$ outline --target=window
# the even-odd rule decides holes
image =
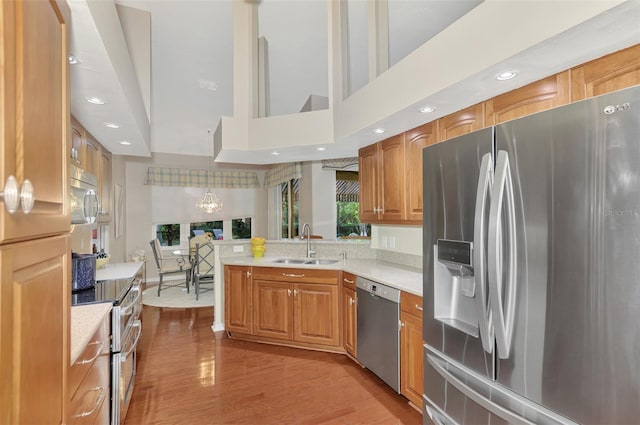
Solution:
[[[241,218],[237,219],[232,219],[232,239],[251,239],[251,218]]]
[[[223,231],[223,221],[220,220],[216,221],[202,222],[190,223],[190,237],[194,236],[198,234],[203,234],[200,232],[208,233],[214,238],[218,240],[224,239],[222,238]]]
[[[156,236],[159,241],[161,246],[165,246],[169,247],[174,246],[180,246],[180,229],[181,224],[161,224],[156,226]]]
[[[352,236],[370,236],[370,224],[361,224],[359,218],[359,190],[358,173],[351,171],[336,171],[336,204],[337,212],[336,235],[338,238]]]
[[[299,226],[298,209],[299,193],[298,186],[298,179],[293,179],[289,181],[281,184],[282,213],[281,232],[281,238],[292,238],[296,235],[298,235]]]

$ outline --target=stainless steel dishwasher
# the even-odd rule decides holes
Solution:
[[[357,289],[357,357],[358,361],[392,387],[396,392],[400,392],[399,343],[399,312],[400,290],[373,281],[358,277],[356,285]]]

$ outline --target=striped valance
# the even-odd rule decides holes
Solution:
[[[346,158],[323,160],[322,163],[322,168],[330,170],[343,170],[357,168],[358,166],[358,157],[354,157],[350,158]]]
[[[302,176],[302,163],[298,162],[294,162],[292,163],[286,163],[275,166],[266,172],[265,181],[265,187],[272,187],[291,180],[301,178]]]
[[[145,181],[146,185],[185,187],[240,189],[260,188],[260,184],[256,171],[226,170],[205,170],[157,167],[149,167]]]

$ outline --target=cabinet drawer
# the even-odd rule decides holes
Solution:
[[[346,272],[343,272],[342,276],[343,280],[343,286],[346,288],[352,289],[354,292],[356,289],[356,278],[357,278],[354,274]]]
[[[293,268],[253,267],[253,278],[256,280],[266,280],[283,282],[306,283],[338,284],[338,271],[334,270],[325,270]]]
[[[418,317],[422,319],[423,311],[423,298],[419,296],[403,291],[402,290],[400,299],[401,305],[401,310],[408,313]]]
[[[84,378],[73,393],[69,406],[68,424],[108,424],[110,413],[109,409],[110,405],[109,362],[110,356],[108,352],[98,356],[93,362],[89,370]]]
[[[68,381],[69,394],[73,394],[78,386],[89,370],[101,355],[106,354],[108,358],[110,347],[110,329],[109,320],[111,316],[109,313],[100,324],[98,328],[87,344],[87,345],[76,361],[69,370]]]

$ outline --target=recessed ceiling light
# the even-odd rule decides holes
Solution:
[[[274,151],[270,153],[272,154],[270,155],[276,156],[280,154],[279,152],[275,151]]]
[[[317,147],[316,150],[319,151],[325,151],[326,149],[326,147]]]
[[[108,128],[117,129],[121,126],[115,123],[107,122],[103,124]]]
[[[81,61],[76,57],[72,55],[69,55],[68,59],[68,63],[72,65],[81,63]]]
[[[87,96],[89,97],[85,97],[85,100],[90,103],[98,105],[102,105],[106,103],[104,100],[98,97],[92,96]]]
[[[381,128],[377,128],[372,131],[377,134],[381,134],[385,132],[385,129]]]
[[[420,107],[419,112],[424,113],[430,113],[435,111],[437,109],[434,107],[429,106],[425,106],[421,108]]]
[[[496,79],[500,81],[508,80],[513,78],[517,76],[517,72],[515,71],[504,71],[496,76]]]
[[[121,141],[120,144],[123,145],[127,146],[131,145],[131,143],[127,141]]]

